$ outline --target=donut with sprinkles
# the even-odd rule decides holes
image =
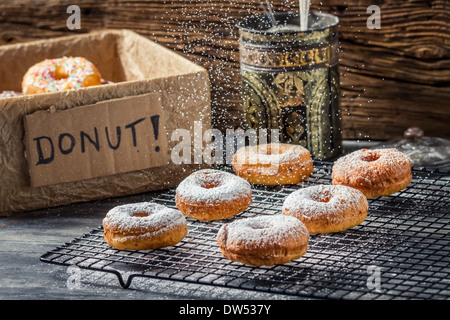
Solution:
[[[47,59],[36,64],[30,67],[23,78],[22,85],[22,91],[25,95],[42,93],[55,92],[83,88],[102,84],[102,78],[100,73],[95,65],[84,57],[65,57],[54,59]]]

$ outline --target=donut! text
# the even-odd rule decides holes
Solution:
[[[36,144],[36,151],[38,155],[38,160],[35,165],[49,164],[55,159],[55,155],[58,150],[60,154],[67,155],[73,152],[79,142],[80,153],[85,153],[88,148],[93,147],[97,152],[106,147],[115,150],[119,148],[122,142],[122,130],[124,131],[124,135],[133,146],[137,148],[137,132],[136,128],[138,125],[143,126],[150,120],[155,138],[157,140],[159,128],[159,114],[148,118],[144,117],[123,126],[117,126],[112,130],[106,126],[103,131],[95,126],[90,133],[80,130],[77,134],[66,132],[62,132],[57,137],[41,136],[33,138]],[[155,152],[159,152],[159,148],[155,148]],[[49,150],[44,155],[44,149]],[[115,131],[115,133],[110,133],[110,131]],[[45,143],[47,148],[43,147]]]

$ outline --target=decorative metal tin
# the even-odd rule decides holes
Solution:
[[[281,31],[271,31],[272,24],[266,15],[248,17],[239,24],[240,40],[240,59],[243,88],[243,104],[246,127],[254,129],[280,129],[280,142],[299,144],[307,148],[315,159],[330,159],[340,154],[342,148],[340,98],[340,87],[338,67],[338,18],[330,14],[314,13],[310,14],[308,31],[287,30],[289,25],[299,26],[299,13],[287,12],[274,14]]]

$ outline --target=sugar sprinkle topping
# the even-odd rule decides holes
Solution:
[[[91,75],[94,74],[94,65],[86,59],[82,57],[62,57],[64,58],[48,59],[31,67],[27,74],[26,81],[24,84],[24,93],[27,87],[34,86],[43,89],[47,92],[53,92],[84,87],[84,81],[87,75]],[[63,69],[67,77],[62,79],[56,79],[57,67]]]

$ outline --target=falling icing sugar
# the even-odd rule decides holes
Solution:
[[[264,0],[264,3],[262,0],[258,0],[265,13],[269,18],[271,21],[272,26],[276,26],[277,24],[277,22],[270,3],[269,0]]]
[[[278,25],[275,23],[272,24],[272,27],[267,30],[269,32],[302,32],[307,31],[309,26],[308,22],[310,9],[310,0],[299,0],[299,17],[300,15],[299,25],[290,24],[284,25]],[[270,12],[265,13],[270,17]],[[262,7],[264,7],[260,0],[260,2]],[[275,20],[272,17],[271,20]]]

